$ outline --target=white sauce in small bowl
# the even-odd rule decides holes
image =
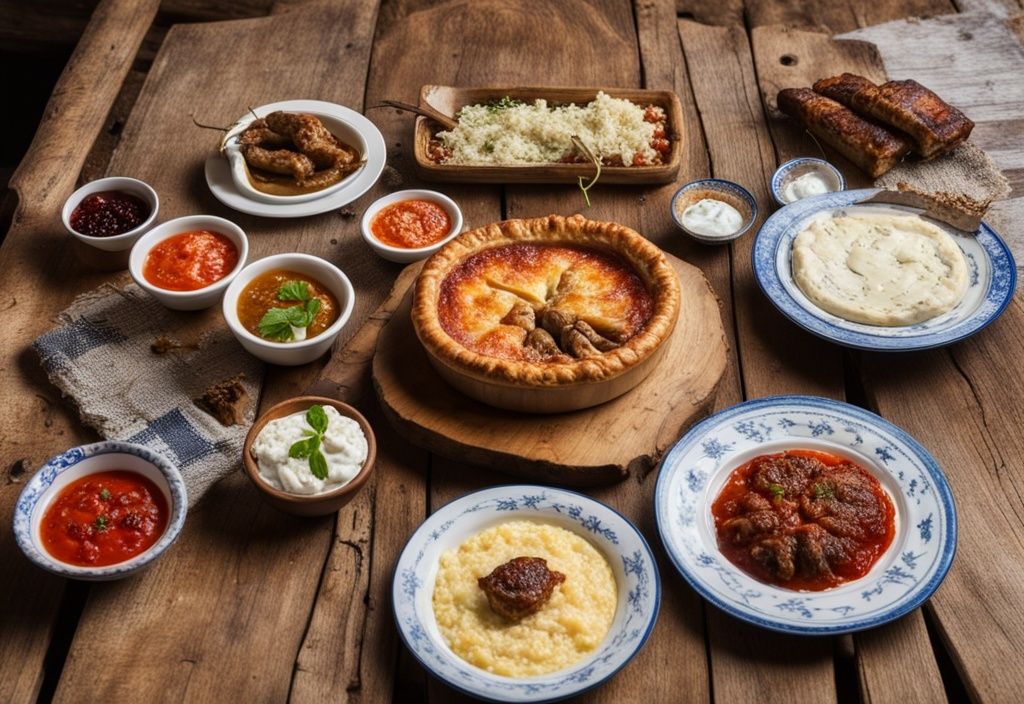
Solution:
[[[833,191],[831,184],[819,173],[812,170],[788,181],[782,190],[782,199],[788,203],[791,203],[804,198]]]
[[[308,459],[289,457],[289,450],[294,443],[304,439],[312,428],[307,422],[305,410],[268,422],[253,442],[252,448],[261,478],[276,489],[298,495],[318,495],[337,489],[349,483],[359,472],[366,460],[368,452],[367,440],[358,422],[341,414],[332,406],[324,405],[328,423],[321,447],[328,469],[327,477],[321,480],[312,474]]]
[[[709,198],[704,198],[686,207],[680,217],[681,223],[687,229],[697,234],[709,237],[727,237],[734,234],[742,228],[744,221],[742,214],[734,207],[720,200]]]

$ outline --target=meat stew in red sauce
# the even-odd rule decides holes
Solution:
[[[891,499],[868,471],[848,459],[827,453],[809,450],[793,450],[758,456],[734,470],[712,506],[720,551],[734,564],[762,582],[796,590],[820,591],[863,577],[889,547],[895,534],[895,512]]]

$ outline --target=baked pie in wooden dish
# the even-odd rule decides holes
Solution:
[[[615,398],[637,385],[654,369],[676,324],[680,305],[680,286],[677,275],[659,248],[631,229],[614,223],[590,221],[579,215],[499,222],[462,234],[428,260],[415,283],[411,322],[434,367],[449,384],[471,397],[491,405],[512,410],[549,413],[587,408]]]

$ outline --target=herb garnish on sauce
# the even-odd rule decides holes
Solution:
[[[312,429],[304,431],[305,438],[294,443],[289,450],[289,456],[298,459],[308,459],[310,470],[315,477],[322,480],[327,479],[328,471],[326,460],[320,448],[325,433],[328,425],[328,419],[323,406],[315,404],[308,409],[305,419]]]
[[[302,305],[268,309],[258,324],[261,337],[279,341],[291,341],[295,338],[294,328],[306,328],[311,324],[321,307],[321,301],[311,296],[308,283],[302,281],[288,281],[278,289],[277,298],[282,301],[299,301]]]

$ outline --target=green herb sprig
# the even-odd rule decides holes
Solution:
[[[508,96],[504,96],[499,100],[490,101],[486,106],[488,112],[492,114],[511,108],[520,106],[524,104],[523,101],[512,99]]]
[[[308,283],[301,281],[288,281],[278,289],[277,298],[282,301],[299,301],[301,305],[269,309],[261,319],[258,325],[261,336],[268,339],[287,342],[294,339],[294,328],[304,328],[309,326],[315,318],[321,307],[321,301],[311,296]]]
[[[105,531],[108,527],[108,517],[104,515],[100,515],[96,517],[94,523],[94,527],[99,531]]]
[[[322,480],[327,479],[328,471],[326,460],[320,448],[325,433],[328,425],[328,419],[323,406],[315,404],[308,409],[305,418],[306,422],[311,426],[311,430],[304,431],[305,438],[296,442],[289,448],[289,456],[298,459],[308,459],[310,470],[315,477]]]
[[[784,498],[785,492],[784,487],[778,484],[770,484],[769,489],[775,501],[780,501]]]
[[[830,500],[835,499],[835,491],[832,485],[823,482],[814,485],[813,488],[815,497],[819,499],[826,499]]]

